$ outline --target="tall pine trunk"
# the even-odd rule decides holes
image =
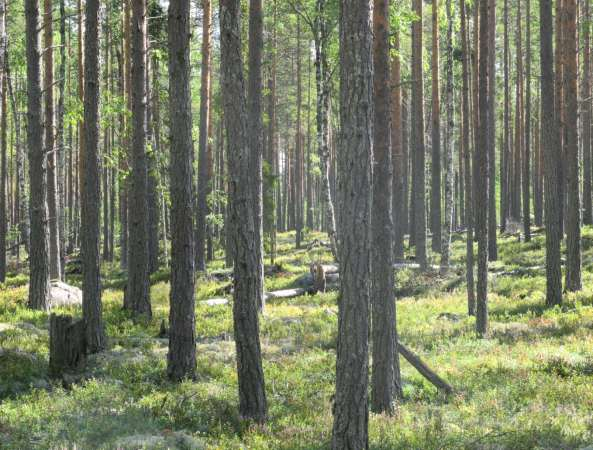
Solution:
[[[54,100],[53,91],[54,87],[53,66],[53,25],[52,0],[44,0],[44,42],[43,57],[44,75],[43,79],[44,109],[44,143],[47,162],[47,196],[49,236],[50,279],[61,279],[61,266],[59,244],[60,240],[59,234],[57,182],[56,153],[54,134]]]
[[[372,378],[371,407],[374,412],[392,412],[394,400],[402,395],[396,330],[395,287],[393,266],[392,173],[391,142],[389,53],[389,0],[374,0],[373,15],[373,55],[374,75],[373,82],[374,90],[373,157],[372,236],[372,264],[370,297],[372,312]]]
[[[563,74],[563,88],[565,104],[565,123],[570,125],[565,128],[566,143],[565,143],[567,190],[566,233],[567,237],[566,246],[567,251],[566,262],[566,290],[571,291],[577,291],[582,289],[581,269],[581,208],[579,186],[579,173],[578,122],[579,109],[577,87],[577,32],[576,28],[577,18],[577,0],[563,0],[564,18],[566,26],[563,31],[563,39],[565,63]]]
[[[340,151],[337,156],[338,170],[338,227],[340,234],[338,250],[341,268],[340,279],[336,381],[332,443],[332,449],[368,449],[368,357],[370,265],[371,249],[372,164],[373,160],[373,77],[371,11],[371,3],[354,0],[342,0],[340,18]]]
[[[583,126],[582,142],[583,162],[583,223],[589,225],[593,225],[592,188],[592,163],[591,128],[592,112],[591,89],[591,46],[590,37],[591,23],[590,6],[588,1],[582,2],[584,19],[583,34],[584,47],[583,54],[583,70],[582,91],[581,95],[582,101],[582,115],[581,119]]]
[[[406,192],[404,188],[404,174],[408,166],[407,155],[404,151],[403,142],[402,98],[401,75],[401,67],[399,51],[400,45],[400,40],[399,29],[395,29],[394,45],[395,53],[392,58],[391,83],[392,87],[391,94],[391,137],[392,153],[393,175],[392,185],[393,191],[393,201],[392,210],[394,226],[393,251],[395,260],[402,260],[404,257],[404,236],[406,232],[407,219],[405,207],[406,201]]]
[[[249,187],[252,191],[252,202],[251,206],[254,210],[254,248],[256,265],[253,269],[256,276],[256,289],[254,298],[260,311],[264,309],[263,256],[263,197],[262,188],[263,130],[262,107],[262,63],[263,41],[263,17],[262,0],[249,0],[249,32],[248,47],[249,51],[248,68],[247,109],[248,113],[247,134],[250,151],[249,160],[250,176],[245,187]]]
[[[414,234],[415,258],[422,268],[426,268],[427,264],[426,242],[425,169],[424,120],[424,110],[423,106],[424,98],[422,63],[423,59],[422,24],[422,0],[413,0],[413,8],[416,18],[412,25],[412,131],[411,135],[412,139],[413,165],[412,175],[413,215],[413,225],[410,232]]]
[[[125,302],[134,316],[152,317],[149,288],[148,251],[148,218],[147,187],[148,180],[146,146],[146,135],[147,131],[146,114],[146,5],[145,0],[131,0],[132,4],[131,31],[131,72],[132,134],[130,159],[131,163],[128,212],[129,239],[128,244],[128,281],[125,294]]]
[[[266,420],[267,406],[259,336],[259,326],[257,298],[261,291],[259,275],[260,263],[255,247],[259,244],[255,238],[258,215],[255,209],[254,190],[250,188],[253,175],[251,168],[251,149],[247,139],[248,122],[243,70],[240,16],[240,0],[220,0],[221,51],[221,87],[224,116],[228,139],[229,189],[229,211],[231,244],[234,261],[234,290],[233,315],[238,377],[239,397],[239,412],[242,417],[261,423]]]
[[[441,248],[441,228],[442,224],[441,197],[441,158],[440,107],[440,83],[439,58],[439,26],[438,13],[439,5],[438,0],[432,0],[432,49],[431,62],[432,86],[432,155],[430,213],[430,226],[432,234],[431,249],[436,252],[440,252]]]
[[[476,167],[475,171],[477,178],[475,183],[476,191],[476,205],[488,205],[488,131],[489,123],[488,116],[490,97],[488,89],[489,67],[489,54],[491,50],[489,44],[488,27],[490,0],[480,0],[479,7],[480,11],[479,18],[479,72],[478,81],[480,94],[478,99],[479,111],[479,121],[477,130],[479,146],[475,152]],[[478,243],[477,276],[476,328],[478,335],[483,336],[487,334],[488,330],[487,275],[488,269],[488,207],[476,207],[475,215],[476,223],[476,232]]]
[[[30,277],[28,300],[29,308],[45,310],[49,308],[49,232],[47,224],[47,204],[46,161],[42,136],[43,128],[42,123],[40,69],[39,0],[25,0],[26,49],[27,65],[27,141],[29,160],[30,203],[30,250],[29,255]]]
[[[170,379],[177,380],[195,376],[196,362],[195,333],[195,302],[194,298],[195,286],[194,223],[192,211],[186,206],[192,203],[193,191],[193,154],[190,73],[190,3],[183,0],[170,0],[168,17],[169,81],[169,110],[171,121],[170,137],[171,147],[169,172],[171,185],[171,225],[172,229],[171,252],[171,282],[169,319],[170,325],[169,351],[167,358],[167,373]]]
[[[473,224],[474,226],[473,213],[473,191],[472,186],[473,176],[471,160],[470,139],[470,132],[469,65],[470,61],[466,12],[465,0],[460,0],[462,52],[463,56],[462,63],[462,147],[464,156],[465,176],[465,214],[467,230],[466,235],[466,277],[468,301],[468,311],[469,315],[475,315],[476,311],[476,306],[474,277]]]
[[[211,112],[209,111],[211,83],[210,79],[211,41],[211,0],[202,0],[203,15],[202,34],[202,52],[199,131],[198,170],[196,233],[196,266],[197,270],[206,271],[206,262],[205,247],[207,228],[206,218],[209,212],[208,209],[207,197],[211,190],[207,160],[208,142],[208,126]]]
[[[85,150],[82,155],[83,179],[81,186],[81,247],[83,278],[82,288],[83,294],[83,315],[85,323],[87,345],[89,352],[94,353],[101,351],[106,345],[102,317],[101,289],[100,280],[100,207],[99,132],[99,34],[98,30],[99,0],[86,0],[85,7],[85,26],[84,55],[85,59],[84,120],[84,134]]]
[[[494,50],[496,47],[496,0],[490,0],[489,7],[488,37],[490,49],[488,63],[489,76],[488,81],[489,98],[490,98],[488,114],[488,158],[489,162],[488,171],[488,259],[493,262],[498,258],[497,239],[496,191],[496,166],[495,162],[496,144],[496,78],[495,74],[496,60],[496,53]]]
[[[454,201],[453,192],[454,186],[453,163],[453,133],[454,123],[453,110],[454,106],[453,101],[453,47],[452,43],[453,35],[453,22],[451,7],[451,0],[446,0],[447,31],[446,54],[446,67],[445,71],[446,83],[446,110],[445,151],[445,209],[441,253],[441,270],[445,270],[449,267],[451,232],[453,224],[453,206]]]

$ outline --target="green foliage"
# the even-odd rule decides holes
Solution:
[[[200,302],[211,297],[229,297],[229,283],[202,275],[197,284],[196,325],[198,360],[198,380],[172,384],[165,377],[167,341],[156,338],[161,321],[168,318],[169,287],[166,269],[152,276],[153,321],[136,324],[121,307],[125,275],[108,264],[104,268],[104,314],[111,347],[104,353],[90,357],[87,377],[67,389],[47,378],[47,314],[26,309],[26,276],[10,276],[0,292],[0,443],[7,449],[71,447],[90,448],[185,448],[328,449],[331,432],[337,326],[337,292],[268,301],[260,326],[270,418],[265,428],[250,426],[239,419],[233,336],[232,305],[208,306]],[[508,448],[579,448],[593,441],[590,379],[593,373],[593,287],[566,296],[563,307],[546,310],[543,306],[543,273],[522,266],[527,252],[536,263],[543,258],[542,238],[537,235],[533,243],[518,243],[514,237],[501,237],[501,261],[492,265],[490,302],[492,331],[490,339],[475,339],[474,318],[467,317],[464,270],[454,270],[444,276],[407,269],[396,271],[399,337],[456,388],[457,394],[447,400],[402,359],[404,399],[394,417],[370,415],[370,448],[377,449]],[[326,248],[295,251],[294,232],[278,235],[278,262],[283,270],[265,280],[268,291],[298,286],[311,260],[332,261]],[[454,237],[452,266],[463,264],[465,242]],[[584,272],[585,286],[591,286],[593,272]],[[593,256],[593,247],[584,251],[585,262]],[[309,239],[328,239],[312,231]],[[222,260],[216,260],[209,269],[221,268]],[[585,239],[592,236],[592,229],[584,228]]]

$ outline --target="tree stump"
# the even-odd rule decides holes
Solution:
[[[86,363],[86,356],[87,350],[84,321],[82,319],[74,320],[72,316],[51,314],[50,319],[50,350],[49,373],[51,377],[59,377],[68,372],[74,372],[82,370]]]
[[[310,269],[313,280],[313,293],[322,292],[326,292],[326,278],[325,269],[322,264],[313,264]]]

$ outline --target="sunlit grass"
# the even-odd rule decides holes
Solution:
[[[151,294],[154,319],[138,324],[122,308],[125,275],[116,264],[103,264],[104,314],[110,345],[108,352],[89,358],[87,377],[65,390],[61,382],[47,379],[48,349],[47,314],[26,309],[26,275],[11,276],[0,290],[0,448],[33,448],[180,448],[321,449],[330,446],[337,329],[337,292],[268,301],[260,323],[261,340],[270,419],[265,427],[253,427],[239,420],[231,304],[207,307],[202,301],[216,296],[232,300],[230,280],[218,281],[206,273],[197,277],[196,318],[198,378],[172,385],[165,377],[167,340],[157,339],[161,321],[168,321],[169,287],[167,269],[152,276]],[[455,234],[451,271],[445,275],[402,269],[396,273],[398,331],[401,339],[455,387],[455,394],[447,399],[402,359],[405,401],[398,406],[394,417],[371,415],[370,444],[373,449],[503,448],[508,449],[553,448],[580,448],[593,441],[593,227],[583,229],[584,291],[565,295],[563,307],[544,309],[544,238],[537,234],[530,243],[520,242],[515,235],[499,237],[499,261],[491,263],[489,305],[492,330],[489,339],[476,339],[474,318],[468,317],[464,269],[465,241]],[[297,287],[313,262],[331,262],[331,257],[326,247],[294,250],[294,232],[278,235],[277,273],[265,279],[267,291]],[[225,268],[221,253],[209,267],[210,271]],[[318,233],[308,233],[306,242],[326,238]],[[71,276],[68,282],[79,283],[79,277]]]

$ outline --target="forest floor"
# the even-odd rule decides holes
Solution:
[[[107,352],[90,358],[86,378],[52,382],[48,377],[48,315],[26,309],[26,275],[11,276],[0,292],[0,448],[26,449],[73,448],[327,449],[331,435],[337,320],[336,292],[269,301],[261,321],[261,336],[270,420],[265,427],[245,425],[238,416],[231,305],[209,306],[199,301],[224,295],[227,282],[202,277],[198,283],[196,315],[198,380],[172,385],[165,377],[167,340],[156,338],[162,320],[168,318],[168,273],[155,273],[151,290],[154,318],[150,323],[136,324],[121,309],[125,276],[113,265],[104,265],[104,314],[111,347]],[[581,448],[593,443],[593,228],[584,228],[583,292],[567,295],[562,308],[544,309],[544,237],[536,233],[531,243],[520,243],[515,235],[499,238],[500,260],[489,265],[491,335],[488,339],[476,339],[473,319],[467,316],[464,269],[453,270],[446,276],[407,269],[397,271],[399,337],[455,388],[455,394],[445,398],[402,358],[404,399],[394,417],[370,415],[370,446],[374,449],[481,449]],[[294,250],[294,234],[281,234],[278,247],[282,271],[265,279],[268,291],[294,286],[312,262],[331,260],[326,250]],[[453,265],[463,267],[465,243],[461,234],[454,234]],[[224,261],[216,259],[209,269],[220,269]],[[322,236],[308,233],[307,242]],[[80,280],[73,276],[67,281],[76,285]]]

